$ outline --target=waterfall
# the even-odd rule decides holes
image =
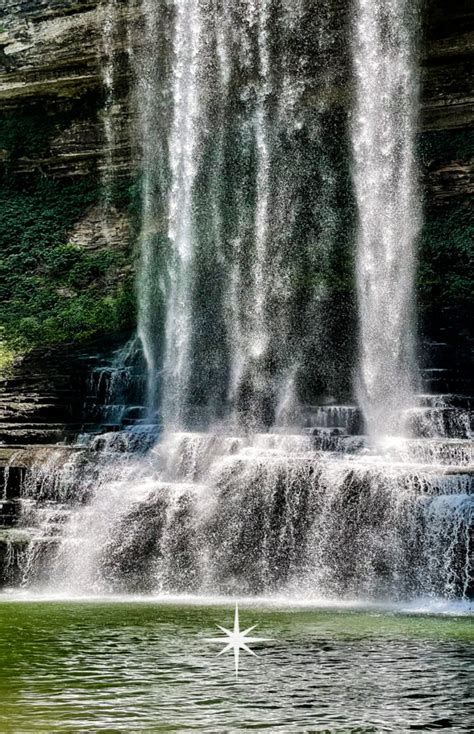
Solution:
[[[102,165],[102,223],[104,238],[108,244],[110,237],[110,211],[112,203],[112,189],[114,180],[113,167],[115,150],[117,143],[114,115],[115,91],[116,83],[115,48],[117,29],[117,0],[107,0],[102,4],[103,22],[102,53],[101,71],[104,94],[103,126],[104,138],[104,159]]]
[[[335,129],[343,131],[343,121],[327,92],[334,72],[322,71],[315,80],[307,70],[311,55],[297,45],[303,27],[311,23],[318,31],[317,59],[323,65],[327,60],[335,17],[329,7],[321,19],[315,18],[297,1],[284,10],[272,1],[212,4],[175,2],[166,8],[144,1],[142,5],[144,41],[140,42],[135,69],[142,179],[141,263],[138,282],[139,332],[148,368],[148,404],[152,413],[159,411],[165,427],[210,426],[217,418],[254,427],[296,419],[297,407],[315,369],[319,369],[321,390],[332,391],[338,382],[347,384],[350,368],[348,356],[332,358],[327,344],[344,309],[331,298],[326,284],[336,266],[332,254],[348,234],[348,225],[336,208],[346,180],[343,163],[335,173],[336,161],[328,141]],[[307,109],[304,100],[307,94],[321,96],[317,111]],[[312,161],[313,179],[299,175],[308,155]],[[282,44],[282,54],[271,58],[277,40]],[[294,257],[294,247],[301,248],[301,257]]]
[[[195,252],[195,234],[193,226],[193,190],[197,166],[197,151],[200,104],[199,77],[201,30],[199,0],[177,0],[173,52],[172,92],[174,109],[169,152],[171,179],[168,207],[168,235],[171,246],[170,265],[168,273],[168,285],[165,342],[163,409],[165,425],[182,426],[185,420],[190,374],[190,356],[193,313],[192,302],[193,275]]]
[[[355,0],[353,59],[356,98],[352,131],[354,179],[358,210],[357,277],[359,312],[359,371],[357,393],[364,415],[368,434],[373,438],[404,433],[404,411],[414,406],[416,379],[413,312],[416,241],[419,224],[414,153],[417,118],[418,82],[415,63],[414,32],[416,25],[416,5],[405,0]]]
[[[141,0],[142,25],[140,29],[142,37],[138,46],[135,40],[130,39],[136,89],[133,98],[133,104],[138,113],[136,138],[140,153],[141,189],[141,218],[139,242],[140,254],[137,289],[138,311],[138,334],[142,344],[146,365],[147,379],[146,402],[151,414],[157,407],[157,380],[162,354],[161,342],[163,337],[162,323],[164,303],[167,285],[164,270],[168,248],[166,195],[168,184],[168,160],[167,139],[155,132],[167,128],[169,114],[166,108],[169,70],[164,60],[168,55],[168,44],[166,36],[167,11],[154,0]]]
[[[472,413],[467,397],[417,395],[411,314],[417,221],[413,144],[416,104],[412,19],[402,0],[360,1],[356,4],[353,43],[356,96],[352,127],[355,195],[359,218],[356,262],[360,313],[359,407],[351,401],[353,306],[350,290],[354,220],[350,179],[345,88],[351,61],[339,53],[336,41],[346,37],[349,19],[328,0],[314,8],[304,0],[238,0],[141,0],[135,34],[129,34],[134,72],[134,105],[141,188],[138,334],[146,364],[146,406],[137,405],[137,373],[143,373],[133,340],[92,375],[90,398],[110,403],[100,414],[115,417],[100,435],[86,434],[76,446],[17,460],[23,471],[21,527],[31,538],[15,561],[24,585],[76,592],[282,594],[293,596],[408,598],[422,594],[469,598],[474,594],[472,559],[473,489]],[[370,442],[380,433],[391,437],[376,453]],[[400,435],[405,424],[413,436]]]

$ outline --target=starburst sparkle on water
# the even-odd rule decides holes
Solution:
[[[236,602],[234,620],[234,627],[232,631],[218,625],[217,626],[221,631],[225,633],[226,637],[206,638],[206,642],[217,643],[227,642],[224,648],[218,653],[218,656],[222,655],[229,651],[233,650],[234,654],[236,679],[238,677],[239,667],[239,658],[240,650],[244,650],[255,657],[255,653],[249,648],[247,643],[265,642],[271,638],[248,637],[248,634],[258,626],[256,624],[241,632],[239,624],[239,618],[238,605]]]

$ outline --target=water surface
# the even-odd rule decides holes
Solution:
[[[256,634],[274,639],[254,646],[259,657],[241,656],[241,676],[235,681],[232,656],[216,657],[219,648],[203,638],[221,635],[214,625],[232,626],[233,606],[144,601],[10,601],[0,603],[0,732],[92,732],[156,732],[171,731],[234,732],[263,729],[280,732],[354,732],[451,730],[457,732],[471,732],[474,719],[474,627],[471,616],[408,614],[380,610],[292,608],[256,605],[241,606],[241,627],[259,622]]]

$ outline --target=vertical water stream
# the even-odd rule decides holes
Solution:
[[[169,145],[170,185],[168,205],[168,236],[171,248],[166,301],[165,353],[163,375],[163,419],[167,427],[182,428],[185,424],[191,368],[191,346],[193,315],[192,299],[193,277],[195,266],[196,235],[193,222],[193,194],[198,162],[197,151],[199,129],[201,96],[199,84],[201,33],[200,0],[178,0],[176,4],[173,49],[172,89],[173,105],[173,119]]]
[[[325,141],[338,130],[344,138],[344,117],[327,92],[329,43],[317,43],[315,58],[309,58],[306,37],[317,29],[319,39],[338,32],[336,16],[330,8],[318,19],[299,1],[284,10],[271,0],[258,3],[247,0],[241,3],[173,3],[168,16],[144,0],[144,40],[136,69],[137,100],[142,160],[141,266],[138,284],[139,330],[148,367],[148,404],[169,428],[211,424],[222,417],[249,426],[269,425],[295,409],[312,373],[319,372],[318,390],[333,390],[333,383],[346,384],[350,359],[335,364],[328,349],[330,312],[337,313],[336,299],[331,306],[327,282],[333,279],[331,253],[337,245],[343,254],[348,227],[337,211],[346,173]],[[305,105],[308,94],[319,100],[316,109]],[[309,158],[312,177],[302,175],[301,168]],[[309,64],[318,66],[317,77]],[[302,258],[294,254],[301,246]]]
[[[358,399],[363,410],[368,434],[374,439],[382,436],[403,434],[406,410],[415,406],[416,373],[414,327],[414,284],[416,261],[416,238],[419,227],[419,210],[415,164],[415,141],[418,106],[418,79],[416,67],[415,44],[417,4],[404,0],[355,0],[353,58],[356,97],[352,133],[354,164],[354,181],[358,211],[357,261],[356,265],[359,313],[359,352]]]
[[[112,190],[114,179],[114,154],[117,144],[117,140],[114,119],[114,109],[116,85],[116,71],[115,60],[117,36],[117,0],[106,0],[102,4],[101,9],[103,16],[103,28],[101,70],[104,93],[103,123],[104,141],[104,155],[102,165],[102,227],[105,240],[108,244],[110,237],[110,218],[112,198]]]
[[[156,410],[158,402],[157,385],[158,372],[162,363],[164,306],[167,286],[165,274],[165,266],[168,252],[167,221],[168,217],[167,196],[169,174],[168,163],[168,143],[166,137],[155,132],[167,128],[169,123],[168,99],[169,69],[169,41],[166,32],[169,10],[153,0],[141,0],[140,8],[142,21],[138,31],[140,36],[131,40],[135,88],[132,93],[133,106],[137,113],[136,138],[139,155],[141,182],[141,215],[139,245],[140,255],[137,284],[138,318],[138,335],[142,344],[147,372],[146,404],[151,414]]]

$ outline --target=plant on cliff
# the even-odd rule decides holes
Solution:
[[[427,212],[422,236],[418,277],[418,289],[420,305],[426,311],[431,309],[438,310],[444,306],[458,307],[468,312],[473,306],[473,297],[472,276],[469,266],[474,254],[473,248],[474,236],[474,217],[470,206],[461,204],[456,206],[445,206]]]
[[[85,340],[103,333],[109,333],[129,328],[134,318],[134,301],[133,286],[124,254],[104,251],[91,253],[79,246],[67,243],[67,234],[88,208],[99,199],[99,188],[93,180],[58,182],[38,177],[26,184],[16,180],[5,182],[0,193],[0,247],[3,256],[0,265],[0,327],[7,349],[22,350],[41,345]]]

